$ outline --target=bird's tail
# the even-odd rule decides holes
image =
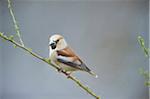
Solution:
[[[92,72],[83,62],[81,66],[83,68],[81,69],[87,72],[96,78],[98,78],[98,76],[93,72]]]
[[[96,78],[98,78],[98,74],[97,76],[94,72],[90,71],[88,73]]]

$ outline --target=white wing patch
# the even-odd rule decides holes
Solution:
[[[57,59],[60,59],[64,61],[73,63],[79,65],[81,65],[81,62],[78,60],[74,60],[74,57],[68,57],[62,56],[58,56]]]

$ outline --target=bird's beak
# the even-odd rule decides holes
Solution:
[[[56,43],[54,42],[50,44],[51,48],[54,49],[56,48]]]

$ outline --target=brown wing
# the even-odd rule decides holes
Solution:
[[[76,56],[77,57],[73,51],[68,47],[65,48],[61,50],[59,50],[57,51],[58,55],[60,55],[68,57],[72,57]]]
[[[83,70],[89,72],[90,70],[82,61],[69,47],[67,47],[61,50],[58,50],[57,52],[58,56],[57,60],[60,62],[65,64],[74,68],[79,68],[77,69]]]

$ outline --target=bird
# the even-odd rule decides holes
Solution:
[[[90,70],[77,54],[75,54],[75,53],[67,43],[65,39],[62,35],[58,34],[53,34],[55,35],[49,36],[49,57],[51,61],[51,63],[61,69],[58,70],[59,72],[64,71],[66,72],[69,77],[71,73],[75,71],[84,71],[90,74],[96,78],[98,77],[94,72]]]

